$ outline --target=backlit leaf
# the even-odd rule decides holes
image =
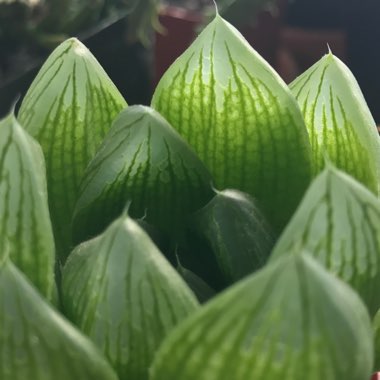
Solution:
[[[296,101],[285,84],[273,69],[250,46],[232,25],[218,16],[205,29],[190,47],[167,71],[156,88],[151,105],[159,111],[190,144],[210,171],[217,188],[234,188],[253,195],[269,221],[277,230],[281,230],[294,211],[310,180],[310,149],[306,128]]]
[[[338,168],[350,174],[376,194],[380,194],[380,140],[375,123],[357,82],[348,67],[330,52],[294,81],[290,86],[293,93],[296,97],[303,113],[309,133],[312,151],[312,163],[314,176],[324,169],[326,156]]]
[[[84,45],[75,38],[70,38],[57,47],[44,64],[28,91],[19,111],[19,119],[24,128],[39,141],[43,149],[46,161],[50,211],[51,213],[58,253],[63,260],[70,248],[71,238],[70,234],[72,213],[79,185],[83,172],[109,128],[113,119],[126,105],[125,101],[97,61]]]

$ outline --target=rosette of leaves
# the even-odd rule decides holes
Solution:
[[[192,150],[173,128],[153,109],[142,106],[133,106],[126,109],[118,116],[96,155],[85,171],[74,215],[74,233],[77,241],[81,241],[100,232],[122,212],[127,202],[131,200],[130,215],[135,218],[145,217],[146,222],[174,234],[180,229],[187,216],[207,203],[212,196],[211,177],[207,170]]]
[[[172,328],[191,313],[197,309],[198,304],[195,297],[186,284],[166,260],[147,235],[133,220],[126,216],[122,216],[111,224],[102,235],[78,246],[70,256],[63,270],[63,302],[66,315],[87,335],[98,345],[117,371],[120,380],[129,379],[142,380],[148,379],[148,368],[160,343]]]
[[[0,378],[4,380],[27,379],[49,380],[53,379],[58,380],[78,379],[85,380],[117,380],[115,373],[90,340],[85,337],[48,305],[16,267],[6,258],[0,261]]]
[[[62,261],[68,253],[71,240],[71,221],[74,204],[82,175],[87,164],[94,155],[104,136],[109,129],[114,118],[127,104],[95,58],[82,43],[73,37],[56,48],[44,64],[28,91],[23,101],[18,115],[20,122],[26,130],[40,142],[45,155],[50,209],[58,253]]]
[[[13,113],[0,121],[0,253],[0,257],[9,251],[12,260],[28,277],[38,289],[47,299],[52,300],[55,294],[54,275],[54,266],[55,254],[54,239],[49,214],[44,159],[42,151],[39,145],[18,123]]]
[[[361,380],[370,379],[373,363],[373,340],[370,320],[365,306],[357,295],[350,287],[327,271],[308,254],[285,257],[241,281],[216,297],[182,323],[167,337],[156,355],[151,372],[151,380],[207,380],[211,379],[230,380],[282,379],[287,380],[333,380],[340,379]]]
[[[264,59],[255,52],[234,27],[217,15],[189,48],[166,72],[157,87],[152,100],[152,106],[159,111],[190,144],[210,171],[217,188],[235,188],[254,196],[267,218],[276,230],[281,230],[290,218],[308,185],[310,180],[310,148],[306,128],[296,101],[283,81]]]
[[[367,305],[372,316],[379,308],[380,304],[379,292],[380,281],[380,201],[366,188],[350,176],[329,165],[313,182],[292,219],[279,239],[272,253],[271,259],[275,259],[290,252],[305,249],[329,269],[356,289]]]
[[[275,241],[270,227],[250,196],[239,191],[230,189],[222,191],[215,191],[215,196],[207,205],[196,213],[192,219],[192,227],[199,238],[204,241],[209,248],[226,284],[230,284],[257,270],[265,264],[273,247]]]
[[[348,173],[362,183],[377,195],[380,193],[380,140],[375,123],[356,80],[347,66],[330,52],[293,82],[290,87],[297,99],[302,110],[309,133],[312,151],[312,163],[314,176],[324,169],[326,156],[338,168]]]

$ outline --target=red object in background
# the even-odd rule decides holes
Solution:
[[[190,45],[195,40],[197,26],[202,22],[202,16],[197,12],[191,11],[181,8],[168,6],[162,9],[160,13],[160,22],[166,32],[167,33],[156,33],[155,50],[155,83],[156,85],[167,69]]]
[[[375,373],[372,377],[371,380],[380,380],[380,372]]]

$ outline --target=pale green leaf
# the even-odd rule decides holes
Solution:
[[[93,345],[89,339],[85,337],[50,307],[9,260],[3,260],[0,265],[0,380],[23,380],[27,379],[40,380],[77,380],[118,380],[110,366]]]
[[[218,16],[205,29],[189,48],[167,71],[156,88],[152,102],[153,107],[158,110],[189,143],[211,172],[217,188],[235,188],[253,195],[266,216],[277,230],[282,229],[294,211],[310,180],[310,149],[306,128],[296,101],[285,84],[274,70],[250,46],[233,26]]]
[[[102,235],[77,247],[70,256],[63,272],[63,302],[66,315],[98,345],[117,371],[120,380],[146,380],[148,376],[148,368],[159,345],[172,328],[196,309],[198,304],[194,296],[185,283],[162,255],[142,229],[131,218],[123,216],[115,221]]]
[[[42,150],[38,144],[18,123],[12,113],[0,121],[0,255],[10,254],[12,260],[28,277],[44,296],[51,300],[55,297],[54,270],[55,250],[53,233],[49,215],[45,171],[45,165]]]
[[[309,133],[312,151],[312,163],[314,176],[324,169],[326,157],[338,168],[350,174],[376,194],[380,194],[380,139],[372,116],[357,82],[348,67],[330,52],[294,81],[290,86],[293,93],[296,97],[302,110]]]
[[[372,315],[377,311],[380,306],[379,290],[380,286],[380,201],[368,190],[353,178],[329,165],[313,182],[292,219],[277,243],[270,258],[275,259],[292,251],[296,252],[305,249],[330,270],[347,282],[356,289],[366,303]]]
[[[47,170],[47,177],[49,196],[49,204],[59,256],[63,259],[68,253],[71,241],[71,221],[74,204],[83,172],[109,128],[114,118],[126,104],[123,98],[95,58],[82,43],[73,38],[64,42],[54,50],[41,69],[28,91],[19,111],[19,119],[24,128],[40,142],[45,155]]]
[[[335,380],[340,379],[365,380],[370,378],[373,362],[373,340],[370,321],[367,310],[358,296],[345,284],[329,273],[308,255],[289,256],[248,277],[213,299],[176,328],[163,343],[157,354],[151,370],[151,380],[274,380]]]

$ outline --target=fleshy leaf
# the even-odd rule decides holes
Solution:
[[[58,253],[63,260],[68,253],[71,241],[71,223],[73,209],[79,185],[83,172],[109,128],[114,118],[126,105],[125,101],[95,58],[81,42],[74,38],[70,38],[57,47],[44,64],[27,93],[19,111],[19,120],[25,129],[40,142],[45,155],[47,170],[47,179],[49,195],[49,203]]]
[[[198,304],[195,297],[185,283],[162,255],[142,229],[132,219],[123,216],[115,221],[102,235],[77,247],[70,256],[63,271],[63,302],[66,315],[99,346],[116,370],[121,380],[144,380],[148,378],[148,368],[155,352],[163,339],[174,326],[196,309]]]
[[[325,165],[326,156],[338,168],[348,173],[366,186],[376,194],[380,194],[380,142],[375,123],[357,82],[348,67],[340,60],[331,53],[329,53],[294,81],[290,86],[293,93],[296,97],[302,110],[309,133],[312,151],[312,164],[314,176],[321,172]]]
[[[380,287],[380,201],[366,188],[353,178],[329,165],[313,182],[292,219],[277,243],[270,259],[274,259],[289,252],[305,249],[330,270],[355,288],[367,305],[372,316],[380,306],[379,291]]]
[[[27,276],[47,299],[51,300],[55,297],[54,270],[55,250],[53,233],[49,215],[45,171],[45,165],[42,150],[38,144],[18,123],[12,113],[0,121],[0,255],[10,254],[12,260]]]
[[[131,201],[130,215],[138,219],[144,216],[146,221],[164,230],[176,231],[188,215],[207,203],[212,196],[211,177],[207,170],[192,150],[171,126],[155,111],[147,107],[139,106],[132,106],[123,111],[116,120],[99,150],[85,172],[74,216],[74,233],[77,241],[82,241],[100,232],[121,213],[127,201]]]
[[[256,206],[252,198],[246,194],[236,190],[226,190],[222,191],[217,191],[213,199],[202,209],[196,213],[193,219],[193,227],[199,236],[205,240],[209,246],[226,283],[229,284],[234,282],[262,267],[266,262],[273,247],[275,241],[267,222]]]
[[[328,272],[307,254],[289,256],[248,277],[213,299],[176,328],[163,343],[156,356],[151,371],[151,380],[214,380],[267,380],[272,379],[295,380],[333,380],[340,379],[361,380],[370,379],[373,362],[373,340],[370,321],[367,310],[358,296],[344,283]]]
[[[0,269],[0,379],[5,380],[25,379],[52,380],[66,380],[70,379],[91,380],[118,380],[110,366],[97,350],[89,339],[85,337],[48,305],[13,264],[9,260],[1,261]]]
[[[253,195],[269,221],[277,230],[281,230],[290,218],[308,185],[310,180],[310,148],[306,128],[296,101],[285,84],[277,74],[249,45],[235,28],[218,15],[205,29],[191,46],[167,71],[156,88],[151,105],[160,112],[189,143],[211,172],[217,188],[235,188]]]

